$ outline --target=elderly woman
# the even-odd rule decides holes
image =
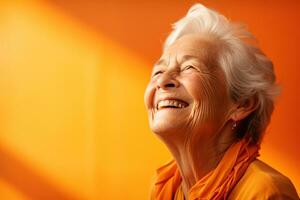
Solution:
[[[150,126],[153,132],[163,141],[170,151],[173,157],[171,161],[158,169],[151,191],[151,199],[167,200],[176,199],[242,199],[299,199],[296,191],[289,179],[263,162],[257,159],[262,136],[269,122],[274,106],[274,98],[278,92],[272,62],[256,47],[251,43],[252,35],[242,27],[231,23],[222,15],[199,4],[195,4],[189,11],[187,15],[176,23],[173,31],[166,40],[163,54],[154,67],[151,79],[145,93],[145,103],[148,110]]]

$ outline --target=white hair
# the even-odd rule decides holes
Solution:
[[[279,88],[275,82],[275,76],[272,63],[263,53],[258,47],[254,45],[251,41],[255,42],[255,39],[251,33],[247,31],[244,26],[232,23],[222,15],[200,4],[196,4],[189,9],[186,16],[181,19],[173,25],[173,30],[165,41],[164,50],[182,36],[188,34],[199,34],[213,38],[213,41],[217,42],[219,48],[218,53],[215,57],[217,63],[224,72],[227,82],[230,96],[235,102],[246,101],[253,97],[256,101],[256,110],[245,119],[241,121],[237,130],[237,137],[241,138],[247,136],[255,142],[259,144],[269,122],[274,108],[274,98],[279,92]]]

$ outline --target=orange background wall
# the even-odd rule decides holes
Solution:
[[[94,1],[72,0],[43,1],[1,0],[0,5],[0,158],[0,199],[8,200],[35,199],[147,199],[150,180],[156,168],[170,157],[166,148],[153,135],[149,129],[143,102],[143,93],[150,75],[151,67],[160,54],[162,42],[170,31],[170,25],[185,14],[188,9],[195,1],[173,1],[169,0],[149,1],[127,0]],[[300,189],[299,127],[300,111],[299,68],[300,30],[298,26],[300,17],[300,1],[242,1],[200,1],[210,7],[214,8],[233,20],[244,22],[257,37],[263,50],[274,62],[279,82],[284,90],[278,100],[276,109],[262,147],[261,158],[292,179],[299,193]]]

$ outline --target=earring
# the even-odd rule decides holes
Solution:
[[[235,121],[234,121],[232,126],[232,130],[234,130],[237,126],[237,122]]]

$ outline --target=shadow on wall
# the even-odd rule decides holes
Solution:
[[[42,200],[40,199],[47,200],[72,200],[83,199],[74,196],[60,188],[52,182],[48,180],[40,174],[38,173],[25,163],[19,159],[14,155],[2,146],[0,144],[0,178],[6,182],[17,190],[25,196],[31,199]]]

